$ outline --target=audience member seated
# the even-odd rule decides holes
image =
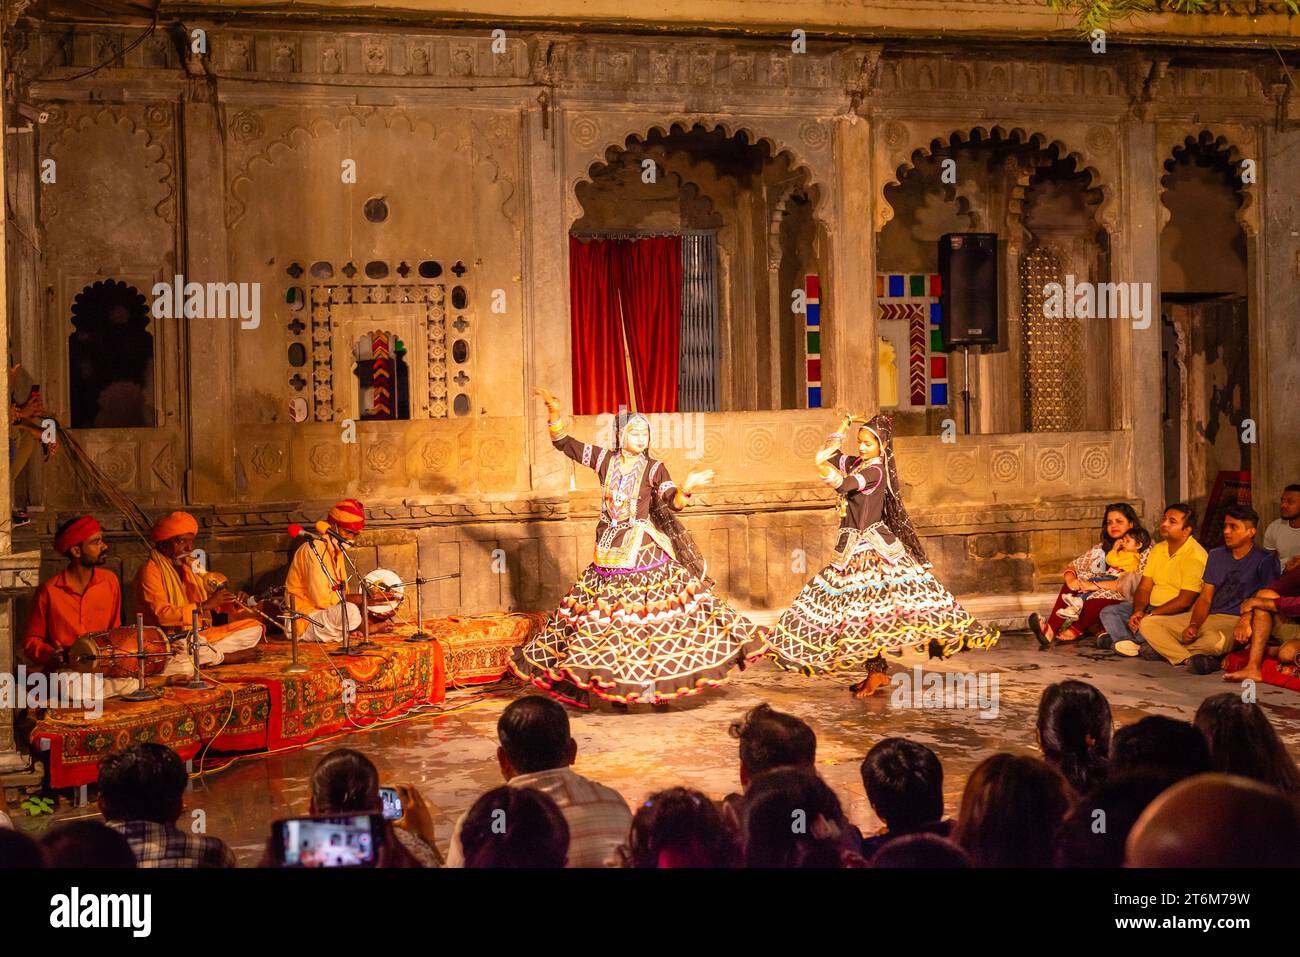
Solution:
[[[1099,543],[1063,569],[1064,581],[1047,622],[1043,623],[1037,612],[1029,616],[1028,625],[1044,648],[1056,641],[1071,642],[1082,635],[1096,633],[1101,627],[1099,616],[1104,609],[1123,601],[1127,596],[1113,587],[1112,583],[1092,579],[1105,577],[1109,558],[1120,539],[1134,530],[1142,530],[1149,545],[1149,534],[1145,533],[1134,509],[1126,503],[1112,503],[1105,508]],[[1139,558],[1139,564],[1146,559],[1144,555]]]
[[[469,868],[565,868],[570,844],[570,828],[560,807],[544,792],[511,783],[488,792],[478,799],[463,818],[458,829],[464,856],[463,866]]]
[[[1259,516],[1250,506],[1235,504],[1227,507],[1224,528],[1224,545],[1210,552],[1203,574],[1203,584],[1199,597],[1189,613],[1148,618],[1140,624],[1140,634],[1149,647],[1174,665],[1186,665],[1192,673],[1207,674],[1219,670],[1221,659],[1232,650],[1239,634],[1242,642],[1249,640],[1251,612],[1242,613],[1242,604],[1281,575],[1277,556],[1255,543]]]
[[[39,841],[48,868],[136,868],[136,860],[130,844],[123,834],[100,821],[91,819],[71,822],[51,828]]]
[[[1287,485],[1282,494],[1280,502],[1280,517],[1268,525],[1263,536],[1263,547],[1277,555],[1285,572],[1300,567],[1300,484]]]
[[[742,840],[745,866],[772,868],[836,868],[844,866],[863,866],[860,832],[847,821],[837,796],[813,771],[804,768],[783,767],[762,774],[753,779],[745,795],[742,817]]]
[[[1037,739],[1045,761],[1062,773],[1076,794],[1086,792],[1105,778],[1109,761],[1112,733],[1112,718],[1110,706],[1105,696],[1096,687],[1080,681],[1070,680],[1048,686],[1040,697],[1037,721]]]
[[[311,814],[337,814],[382,813],[383,808],[378,770],[366,756],[354,750],[343,748],[329,753],[316,765],[311,778]],[[410,785],[402,787],[405,814],[401,822],[386,822],[386,837],[395,842],[401,853],[386,853],[382,847],[378,862],[380,866],[399,867],[442,867],[444,862],[435,844],[431,818],[417,790]]]
[[[1055,833],[1069,809],[1072,795],[1065,777],[1040,759],[1003,753],[991,756],[979,764],[968,778],[952,839],[968,853],[975,867],[1048,867],[1052,865]]]
[[[1255,779],[1287,794],[1300,797],[1300,771],[1263,709],[1256,703],[1243,701],[1239,694],[1228,692],[1209,697],[1199,706],[1193,722],[1207,740],[1213,771]]]
[[[1151,802],[1170,786],[1172,779],[1168,774],[1148,771],[1111,776],[1077,800],[1056,834],[1055,865],[1059,868],[1117,868],[1123,866],[1125,858],[1125,843],[1129,833],[1141,814]]]
[[[624,866],[636,868],[732,868],[738,866],[740,857],[737,835],[725,821],[714,803],[698,791],[677,787],[652,794],[634,816],[627,845],[621,849]]]
[[[552,698],[533,694],[514,701],[504,709],[497,726],[499,742],[497,756],[502,776],[511,787],[537,789],[551,798],[560,809],[568,824],[568,867],[607,867],[617,863],[617,851],[627,838],[633,818],[625,800],[616,791],[573,772],[578,746],[571,736],[568,715],[564,707]],[[464,816],[452,834],[447,867],[464,867],[464,857],[458,836]]]
[[[1110,648],[1123,656],[1134,657],[1142,653],[1144,640],[1138,632],[1143,619],[1183,614],[1192,607],[1200,593],[1207,552],[1192,536],[1196,512],[1186,503],[1175,503],[1166,508],[1160,525],[1161,541],[1152,546],[1148,554],[1136,592],[1131,600],[1118,602],[1100,610],[1099,619],[1107,637],[1098,640],[1099,647]]]
[[[1168,776],[1171,784],[1211,770],[1209,750],[1204,735],[1188,722],[1157,715],[1146,717],[1115,732],[1112,743],[1110,773],[1151,772]]]
[[[1254,868],[1265,867],[1294,868],[1300,866],[1300,813],[1294,801],[1275,789],[1243,777],[1215,773],[1199,775],[1174,785],[1154,800],[1138,819],[1127,840],[1126,864],[1131,867]]]
[[[99,809],[107,823],[125,836],[140,868],[176,868],[235,867],[235,858],[224,842],[217,838],[179,830],[175,825],[183,810],[183,798],[188,781],[185,765],[173,750],[149,741],[108,755],[99,765]]]
[[[1239,624],[1236,636],[1238,643],[1249,641],[1249,656],[1246,666],[1224,675],[1224,681],[1263,680],[1262,665],[1267,654],[1276,656],[1281,665],[1293,664],[1300,653],[1300,565],[1293,561],[1291,569],[1243,602],[1241,609],[1244,617],[1249,615],[1249,620]],[[1279,643],[1277,648],[1269,647],[1272,641]]]
[[[40,847],[32,838],[21,832],[8,828],[0,828],[0,869],[28,869],[43,868],[45,864]]]
[[[943,771],[939,758],[929,747],[896,736],[882,740],[869,751],[861,766],[861,776],[870,806],[884,824],[883,830],[863,841],[863,855],[869,859],[883,847],[903,836],[918,833],[931,833],[947,838],[953,823],[943,819]]]
[[[937,834],[923,833],[913,833],[890,841],[871,857],[869,867],[878,869],[909,868],[971,868],[970,858],[962,848],[954,842]]]
[[[739,829],[742,796],[755,776],[780,767],[802,767],[811,770],[815,769],[816,737],[810,726],[797,717],[780,712],[764,702],[749,710],[741,720],[730,725],[728,734],[739,741],[739,775],[742,792],[728,794],[721,802],[724,816],[732,827]]]

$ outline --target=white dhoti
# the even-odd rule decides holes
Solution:
[[[349,602],[341,602],[327,608],[319,609],[308,616],[309,623],[302,636],[303,640],[310,640],[332,642],[342,642],[346,633],[360,628],[362,624],[361,610],[355,605]],[[346,625],[344,618],[346,613]]]

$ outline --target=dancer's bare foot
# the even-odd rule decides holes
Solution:
[[[1263,680],[1262,669],[1248,665],[1246,667],[1230,672],[1223,674],[1223,681],[1238,681],[1253,680],[1258,682]]]
[[[881,687],[889,683],[889,675],[882,672],[874,672],[865,679],[850,686],[850,690],[855,698],[861,699],[873,696]]]

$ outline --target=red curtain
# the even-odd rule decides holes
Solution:
[[[571,319],[572,329],[572,379],[573,409],[575,414],[598,414],[602,412],[617,412],[619,406],[628,404],[625,360],[619,323],[615,284],[611,266],[615,245],[606,241],[582,242],[570,236]]]
[[[619,321],[621,302],[638,412],[672,412],[677,410],[681,287],[681,237],[671,236],[632,240],[594,240],[586,243],[570,236],[571,310],[573,337],[573,397],[575,414],[614,412],[627,403],[627,367]]]

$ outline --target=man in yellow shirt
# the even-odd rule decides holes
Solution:
[[[151,535],[155,548],[137,574],[135,581],[136,607],[144,616],[145,624],[160,627],[170,632],[191,627],[193,612],[198,609],[201,621],[199,660],[201,665],[216,665],[256,646],[265,635],[264,625],[252,620],[237,620],[220,626],[212,624],[212,611],[235,603],[235,596],[222,587],[213,594],[193,566],[192,552],[198,529],[198,521],[187,512],[175,512],[155,522]]]
[[[318,539],[309,540],[299,547],[291,561],[285,584],[286,594],[294,599],[295,610],[308,619],[296,619],[295,624],[300,636],[309,640],[337,642],[343,640],[345,633],[358,630],[362,623],[359,594],[340,595],[340,588],[346,589],[350,573],[344,550],[352,548],[365,526],[364,505],[355,499],[345,499],[334,506],[327,515],[330,531]]]
[[[1202,579],[1208,552],[1191,536],[1196,513],[1188,504],[1178,503],[1166,507],[1160,527],[1162,540],[1152,547],[1133,601],[1117,603],[1102,610],[1099,617],[1107,633],[1098,643],[1128,657],[1143,656],[1160,657],[1139,634],[1140,623],[1148,616],[1179,615],[1190,610],[1201,593]]]

